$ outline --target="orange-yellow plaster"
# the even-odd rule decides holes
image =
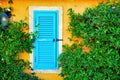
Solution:
[[[29,23],[29,6],[61,6],[63,10],[62,21],[63,25],[62,23],[63,43],[63,44],[70,43],[68,39],[69,35],[70,37],[70,32],[67,31],[68,25],[69,27],[69,16],[67,15],[67,11],[70,7],[71,8],[76,12],[80,12],[82,14],[85,9],[85,8],[89,7],[93,7],[97,5],[100,2],[105,1],[107,0],[13,0],[13,4],[8,4],[7,1],[9,0],[0,0],[0,5],[1,7],[5,7],[12,6],[13,8],[13,14],[17,15],[11,19],[16,20],[18,20],[16,21],[27,18],[27,22],[29,25],[28,21]],[[35,74],[39,77],[45,80],[62,80],[62,78],[57,74],[44,74],[38,73],[40,74]],[[20,54],[21,58],[22,58],[27,61],[29,61],[30,58],[28,57],[30,57],[29,54],[28,55],[25,51],[24,53]],[[30,71],[26,69],[25,72],[30,72]]]

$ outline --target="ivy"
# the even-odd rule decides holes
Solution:
[[[35,76],[31,74],[31,75],[27,73],[24,72],[24,71],[26,68],[31,69],[30,64],[30,62],[24,61],[22,58],[21,60],[19,54],[23,54],[23,52],[31,53],[32,50],[31,50],[33,47],[33,43],[35,38],[35,34],[33,33],[28,33],[23,31],[28,30],[28,24],[23,20],[21,20],[17,22],[15,21],[9,21],[9,22],[6,29],[3,29],[0,22],[0,80],[38,80],[38,77]],[[1,11],[3,11],[2,9]]]
[[[71,20],[69,24],[68,30],[71,32],[72,36],[73,39],[73,37],[82,38],[84,40],[82,44],[81,43],[79,44],[74,42],[74,44],[70,46],[66,45],[65,46],[63,52],[64,53],[59,56],[59,64],[61,68],[62,66],[62,71],[60,75],[65,79],[63,80],[119,80],[120,78],[120,35],[120,3],[114,2],[115,3],[111,3],[107,2],[109,3],[99,3],[98,6],[97,6],[93,8],[88,8],[84,11],[82,15],[80,13],[76,13],[71,9],[68,10],[68,14],[69,14]],[[83,51],[81,47],[85,45],[90,49],[89,53]]]

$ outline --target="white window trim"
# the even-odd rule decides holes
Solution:
[[[30,6],[29,9],[29,28],[30,26],[29,31],[30,33],[33,32],[34,27],[33,24],[34,19],[33,16],[33,11],[36,10],[58,10],[59,12],[59,26],[58,24],[59,30],[58,29],[59,33],[58,31],[59,35],[59,39],[62,39],[62,7],[58,6],[59,7],[54,6],[56,7],[42,6]],[[61,68],[57,69],[59,70],[34,70],[30,72],[41,73],[60,73],[61,72]],[[34,49],[33,49],[31,54],[30,55],[30,59],[31,65],[30,65],[33,69],[33,62],[34,64],[33,59],[34,61],[33,56],[34,54],[33,53]],[[58,52],[59,50],[58,54],[60,55],[62,52],[62,41],[59,41],[59,46],[58,50],[59,48]]]

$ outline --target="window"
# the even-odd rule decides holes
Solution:
[[[61,53],[62,49],[62,41],[61,43],[62,35],[62,8],[60,7],[40,7],[32,6],[30,7],[29,8],[29,18],[30,28],[30,32],[40,31],[39,32],[39,33],[34,43],[34,48],[32,54],[30,55],[30,59],[32,64],[31,65],[35,72],[51,73],[58,72],[59,72],[57,59],[59,54]],[[36,27],[36,25],[38,26],[40,27]]]

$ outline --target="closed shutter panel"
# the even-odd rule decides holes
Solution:
[[[34,16],[35,20],[34,22],[34,26],[38,24],[40,24],[40,27],[34,27],[34,31],[38,30],[39,32],[39,34],[35,42],[34,57],[34,69],[44,70],[53,69],[51,70],[56,69],[58,68],[57,59],[58,54],[57,47],[58,46],[57,42],[53,41],[54,38],[55,40],[58,36],[57,37],[58,32],[57,34],[58,30],[57,32],[58,26],[57,27],[58,23],[58,11],[34,11]]]

